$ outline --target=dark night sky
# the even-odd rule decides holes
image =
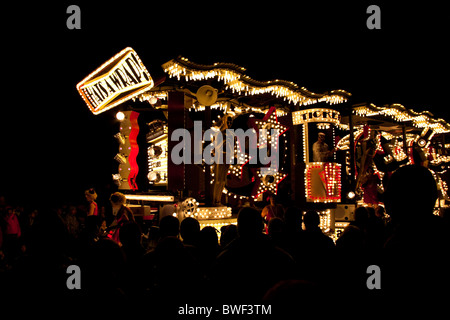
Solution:
[[[428,110],[450,122],[446,96],[448,90],[449,56],[448,42],[449,34],[448,18],[443,8],[431,2],[411,4],[407,2],[394,5],[385,1],[363,2],[345,5],[316,1],[312,4],[278,1],[265,5],[261,1],[250,4],[228,1],[221,6],[213,2],[200,3],[191,1],[181,5],[166,1],[147,1],[145,5],[136,1],[125,1],[120,6],[103,3],[61,1],[56,4],[7,4],[3,9],[2,31],[3,51],[3,76],[8,84],[3,92],[1,136],[2,156],[0,192],[23,203],[39,200],[52,201],[78,198],[85,187],[101,185],[109,181],[114,167],[110,159],[116,148],[113,139],[113,112],[93,116],[76,91],[76,84],[120,50],[128,46],[134,48],[151,74],[161,73],[161,64],[181,54],[197,63],[230,62],[246,67],[248,75],[257,80],[286,79],[317,93],[335,89],[345,89],[353,94],[352,103],[369,101],[378,104],[400,103],[417,111]],[[366,7],[377,3],[381,9],[381,30],[367,30],[366,25]],[[67,30],[66,25],[66,9],[72,3],[81,7],[81,30]]]

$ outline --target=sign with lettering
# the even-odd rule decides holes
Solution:
[[[314,109],[309,109],[292,112],[292,117],[294,126],[295,125],[311,122],[334,123],[336,125],[340,125],[340,113],[337,111],[332,109],[316,108]]]
[[[305,177],[306,196],[307,202],[341,202],[341,165],[336,163],[328,162],[314,162],[306,164]]]
[[[98,114],[114,107],[152,88],[154,83],[150,75],[136,53],[132,48],[128,47],[117,54],[93,72],[87,77],[77,84],[77,89],[80,94],[93,114]]]

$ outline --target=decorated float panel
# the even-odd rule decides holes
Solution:
[[[390,176],[395,170],[404,165],[412,164],[428,167],[435,177],[440,193],[439,201],[435,204],[437,208],[447,206],[447,171],[450,160],[447,141],[447,135],[450,131],[450,126],[442,119],[437,119],[429,112],[417,112],[398,104],[379,106],[373,104],[365,103],[352,106],[351,113],[342,119],[345,125],[352,124],[350,132],[339,141],[337,149],[346,151],[347,174],[353,177],[353,187],[352,191],[359,204],[375,207],[382,204],[384,188]]]
[[[323,229],[332,232],[352,219],[356,203],[374,206],[382,204],[383,181],[399,166],[412,163],[428,166],[435,173],[441,192],[440,205],[445,206],[448,199],[445,173],[450,160],[445,135],[450,128],[446,122],[426,112],[418,113],[398,105],[379,107],[372,104],[350,105],[347,101],[352,95],[341,89],[318,94],[285,80],[257,81],[245,74],[245,68],[230,63],[198,64],[180,56],[161,65],[162,76],[153,79],[134,50],[126,48],[97,69],[77,85],[77,89],[93,114],[109,111],[117,120],[118,132],[114,136],[118,143],[118,152],[114,158],[118,164],[117,172],[111,173],[117,188],[125,193],[130,205],[142,208],[144,219],[153,219],[156,212],[160,217],[170,214],[183,218],[189,216],[197,218],[203,226],[211,225],[217,228],[224,224],[235,223],[235,209],[245,205],[253,205],[264,202],[269,195],[275,195],[286,204],[315,209],[320,212]]]

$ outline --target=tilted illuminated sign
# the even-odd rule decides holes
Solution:
[[[340,122],[340,113],[337,111],[332,109],[316,108],[314,109],[309,109],[292,112],[293,125],[296,125],[311,122],[324,122],[333,123],[338,126]]]
[[[98,68],[87,77],[77,84],[77,89],[93,114],[98,114],[114,107],[148,90],[155,85],[150,75],[134,50],[128,47],[117,54]]]

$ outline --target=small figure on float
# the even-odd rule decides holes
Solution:
[[[214,178],[211,190],[211,202],[213,206],[222,206],[221,200],[222,198],[223,190],[226,184],[229,165],[226,160],[227,155],[226,152],[226,148],[224,146],[224,144],[230,141],[226,138],[225,131],[230,128],[233,120],[231,116],[225,114],[221,119],[219,127],[215,127],[223,136],[222,142],[220,145],[216,146],[216,150],[222,150],[223,154],[221,163],[214,163],[212,166],[212,171],[214,174]]]
[[[108,237],[120,244],[119,237],[119,232],[121,227],[125,224],[129,222],[135,222],[134,216],[130,208],[125,206],[126,200],[125,195],[119,192],[116,192],[111,195],[110,200],[112,207],[112,211],[114,218],[113,222],[111,224],[108,228],[109,233]]]
[[[98,216],[98,206],[95,200],[97,199],[97,193],[96,193],[94,188],[91,188],[85,191],[85,197],[89,204],[89,209],[87,215],[88,216]]]
[[[329,161],[329,159],[333,154],[335,150],[334,149],[330,150],[328,144],[325,143],[325,133],[323,132],[319,132],[318,135],[318,140],[314,143],[312,148],[313,152],[313,162],[325,162]]]
[[[379,176],[375,173],[373,168],[369,167],[366,172],[364,178],[363,176],[361,188],[363,189],[363,202],[368,205],[372,207],[377,207],[379,203],[379,186],[381,182]]]
[[[274,218],[279,218],[283,220],[284,222],[284,210],[282,205],[276,203],[275,195],[270,195],[269,198],[270,204],[264,207],[261,213],[261,215],[264,221],[266,228],[265,227],[266,231],[267,234],[268,225],[271,219]]]

